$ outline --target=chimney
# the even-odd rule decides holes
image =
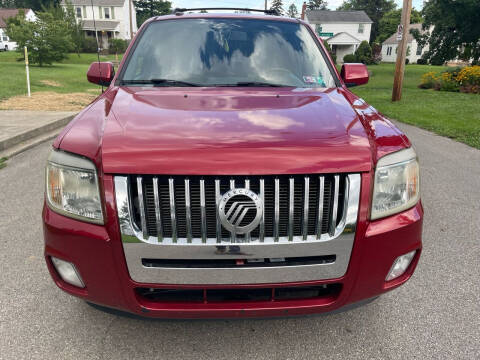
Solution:
[[[302,6],[301,19],[304,20],[305,20],[305,17],[307,5],[305,1]]]

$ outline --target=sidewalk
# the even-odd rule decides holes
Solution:
[[[6,110],[0,111],[0,157],[10,157],[31,147],[41,142],[54,138],[69,121],[75,116],[76,112],[38,111]]]

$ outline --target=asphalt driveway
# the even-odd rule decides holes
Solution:
[[[62,293],[51,281],[42,257],[41,209],[43,197],[43,169],[50,145],[45,143],[13,158],[0,174],[0,359],[26,358],[107,359],[314,359],[480,359],[480,151],[410,126],[400,124],[414,143],[421,160],[422,172],[422,195],[425,211],[424,236],[424,251],[415,275],[407,284],[364,307],[340,314],[295,318],[256,320],[176,321],[150,321],[117,316],[97,311],[80,300]]]

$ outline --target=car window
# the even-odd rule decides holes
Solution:
[[[144,31],[127,63],[123,76],[122,81],[161,79],[180,81],[206,86],[227,86],[244,83],[265,83],[298,87],[336,87],[335,79],[310,31],[302,24],[290,22],[254,19],[211,18],[201,19],[162,20],[150,23]]]

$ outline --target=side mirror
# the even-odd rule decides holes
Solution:
[[[115,74],[113,64],[110,62],[93,62],[90,66],[87,72],[87,78],[89,82],[99,85],[105,86],[109,86]]]
[[[351,87],[368,83],[369,77],[368,71],[366,65],[359,63],[347,63],[342,66],[341,71],[341,77],[347,87]]]

